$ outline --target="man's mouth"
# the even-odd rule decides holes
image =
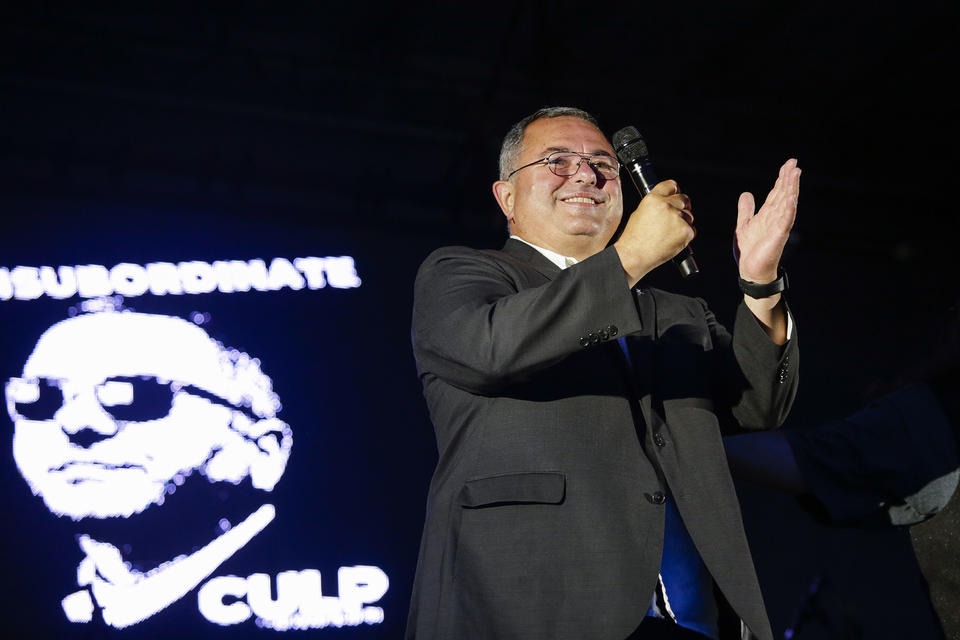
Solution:
[[[565,203],[580,204],[586,204],[593,205],[600,204],[602,201],[599,199],[588,196],[580,195],[561,198],[561,201]]]
[[[68,461],[57,467],[51,467],[48,472],[71,484],[76,484],[83,481],[95,480],[106,477],[118,472],[122,473],[131,471],[145,473],[146,469],[142,465],[131,463],[114,464],[102,461],[95,461],[75,460]]]
[[[65,463],[57,467],[51,467],[48,471],[55,472],[62,472],[74,467],[93,467],[111,470],[131,468],[139,467],[141,465],[135,465],[131,463],[122,463],[116,464],[102,461],[88,460],[73,460]]]

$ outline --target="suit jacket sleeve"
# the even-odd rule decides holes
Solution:
[[[436,250],[423,262],[416,280],[412,327],[414,347],[420,372],[429,371],[454,385],[475,393],[488,394],[522,381],[574,352],[622,335],[640,331],[642,327],[616,251],[610,248],[583,261],[574,268],[556,271],[555,278],[529,282],[530,270],[512,269],[510,264],[482,252],[460,247]]]
[[[737,311],[730,353],[736,363],[728,367],[724,378],[726,391],[732,403],[732,413],[741,428],[750,430],[769,429],[781,426],[786,419],[797,393],[799,360],[798,333],[795,325],[791,337],[785,345],[778,345],[769,338],[749,309],[741,302]]]
[[[656,333],[657,314],[637,305],[623,275],[623,268],[613,247],[607,249],[564,271],[554,267],[550,277],[539,275],[527,265],[516,268],[502,255],[497,256],[464,247],[449,247],[435,251],[423,262],[416,278],[412,326],[414,349],[420,374],[428,372],[472,393],[491,395],[532,378],[535,374],[576,352],[622,336]],[[796,394],[797,332],[784,347],[771,342],[745,305],[740,305],[732,335],[718,322],[703,301],[665,293],[674,303],[661,308],[697,307],[707,326],[706,348],[713,350],[720,412],[729,411],[738,425],[746,429],[766,429],[781,426]]]

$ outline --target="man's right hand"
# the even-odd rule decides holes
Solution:
[[[618,254],[626,275],[628,285],[632,287],[649,272],[679,254],[695,237],[695,232],[690,198],[680,191],[678,183],[673,180],[664,180],[656,185],[640,202],[627,221],[620,236],[613,245]]]

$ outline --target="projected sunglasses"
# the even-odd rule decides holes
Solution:
[[[93,387],[93,396],[105,412],[119,422],[146,422],[163,418],[170,413],[174,397],[179,393],[186,393],[244,413],[255,420],[256,416],[247,408],[237,406],[225,399],[193,385],[162,380],[152,376],[119,376],[107,378]],[[54,416],[67,401],[67,393],[76,398],[76,393],[68,379],[42,378],[10,378],[5,387],[7,405],[11,418],[38,421],[52,420]]]

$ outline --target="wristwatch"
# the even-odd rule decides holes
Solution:
[[[757,299],[769,297],[788,289],[789,284],[787,274],[784,270],[778,268],[778,278],[770,283],[762,284],[755,283],[741,278],[738,279],[740,289],[744,294]]]

